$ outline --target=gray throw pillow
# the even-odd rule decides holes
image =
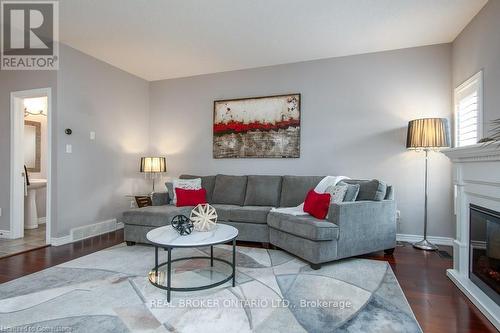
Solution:
[[[385,200],[394,200],[394,190],[392,186],[390,185],[388,185],[387,188],[386,195],[384,199]]]
[[[166,182],[165,185],[167,189],[167,193],[169,194],[169,198],[168,203],[170,204],[172,201],[174,192],[173,191],[173,183],[171,182]]]
[[[343,182],[350,184],[359,184],[360,186],[359,192],[356,201],[366,201],[364,200],[373,201],[380,201],[384,200],[386,193],[387,189],[387,185],[383,182],[375,179],[369,180],[361,180],[347,179]]]
[[[359,192],[360,186],[359,184],[348,184],[342,181],[338,183],[338,185],[345,186],[347,186],[347,191],[344,197],[344,202],[352,202],[356,201],[357,197]]]
[[[169,204],[170,202],[169,194],[166,192],[154,192],[156,193],[152,193],[151,197],[153,206],[159,206]]]

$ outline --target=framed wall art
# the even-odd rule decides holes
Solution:
[[[301,114],[300,105],[301,94],[296,93],[284,95],[222,100],[214,101],[213,142],[213,157],[217,159],[228,158],[300,158],[300,118]]]

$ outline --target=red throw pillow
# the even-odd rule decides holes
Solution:
[[[177,207],[188,206],[195,206],[199,204],[207,204],[206,197],[206,190],[202,188],[198,190],[191,190],[179,188],[175,188],[176,196],[177,200],[176,205]]]
[[[313,216],[319,219],[325,219],[328,213],[331,197],[329,193],[320,194],[311,189],[308,193],[305,199],[303,210]]]

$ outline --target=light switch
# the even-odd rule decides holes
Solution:
[[[0,216],[2,216],[2,208],[0,208]]]
[[[66,153],[72,153],[72,146],[71,144],[67,144],[66,147]]]
[[[95,140],[95,133],[96,132],[92,131],[90,133],[90,140]]]

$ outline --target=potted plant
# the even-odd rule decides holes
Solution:
[[[491,138],[495,141],[500,141],[500,118],[492,121],[493,128],[491,131],[492,133]]]
[[[499,143],[499,148],[500,146],[500,118],[492,121],[491,122],[492,129],[490,131],[491,135],[487,137],[481,139],[478,143],[485,143],[483,144],[488,145],[491,143]]]

